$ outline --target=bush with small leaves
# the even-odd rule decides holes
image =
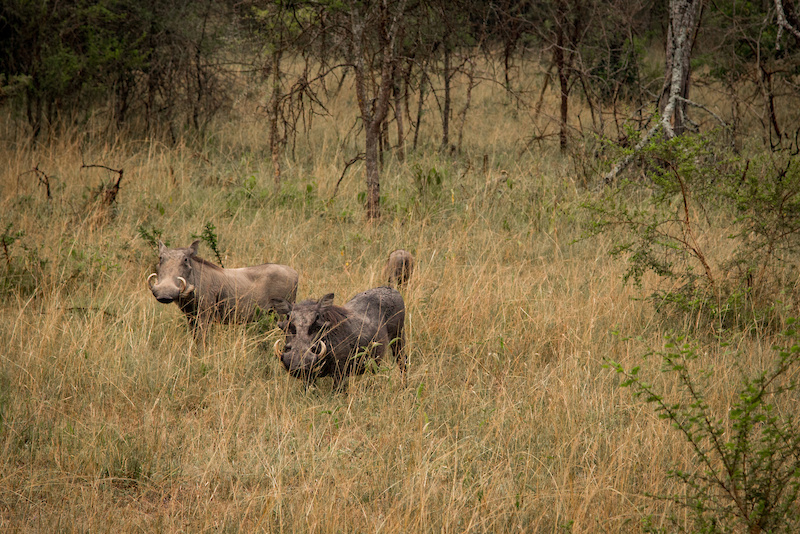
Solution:
[[[775,356],[768,370],[749,375],[742,369],[742,382],[735,401],[724,414],[717,413],[709,404],[703,382],[713,374],[695,366],[698,355],[697,347],[682,337],[671,338],[663,350],[647,354],[661,357],[663,372],[676,376],[680,392],[677,398],[669,398],[640,375],[640,367],[626,368],[612,360],[608,365],[624,377],[622,386],[632,388],[634,395],[653,405],[660,418],[669,421],[689,445],[693,455],[692,469],[687,471],[678,468],[670,469],[669,476],[681,482],[682,491],[664,498],[680,505],[690,519],[688,527],[684,519],[671,518],[676,529],[694,532],[797,532],[800,527],[800,508],[798,501],[800,490],[800,427],[792,396],[797,390],[800,365],[800,336],[790,319],[790,328],[783,333],[785,344],[774,348]]]

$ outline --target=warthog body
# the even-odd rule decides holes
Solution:
[[[166,304],[175,302],[186,315],[190,325],[194,328],[212,321],[227,322],[247,322],[254,319],[257,310],[270,310],[272,299],[281,298],[290,301],[295,299],[299,274],[289,266],[274,264],[265,264],[249,267],[228,269],[219,267],[197,256],[199,240],[195,240],[188,248],[168,248],[159,242],[159,264],[156,272],[148,276],[148,284],[157,301]]]
[[[390,253],[384,271],[384,276],[390,285],[400,286],[404,285],[409,279],[414,269],[414,256],[409,252],[401,248]]]
[[[286,334],[285,345],[280,357],[284,366],[292,375],[311,383],[318,377],[330,376],[334,377],[334,386],[337,390],[345,383],[348,376],[365,373],[368,359],[380,361],[390,345],[404,377],[405,373],[404,338],[405,305],[399,292],[389,287],[381,287],[361,292],[341,307],[333,304],[334,294],[328,294],[318,300],[306,300],[293,305],[285,300],[278,301],[272,306],[277,312],[289,316],[281,325]]]

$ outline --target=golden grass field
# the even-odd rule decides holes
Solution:
[[[654,497],[682,490],[668,475],[669,468],[691,468],[693,459],[680,435],[620,383],[619,375],[604,366],[605,358],[636,366],[669,395],[677,387],[644,352],[660,348],[671,331],[690,331],[696,318],[658,315],[640,288],[622,284],[623,263],[610,257],[608,237],[580,240],[591,217],[579,204],[593,194],[570,155],[559,155],[552,139],[523,150],[533,132],[529,110],[511,104],[499,88],[484,83],[476,88],[465,130],[463,154],[452,158],[438,154],[438,111],[430,107],[418,150],[401,163],[387,154],[381,184],[385,201],[382,221],[367,225],[356,195],[364,189],[362,163],[350,168],[334,201],[330,200],[337,179],[364,139],[348,134],[354,120],[355,100],[347,91],[298,140],[295,159],[285,158],[283,195],[274,197],[265,119],[243,98],[237,114],[215,123],[204,140],[177,143],[73,133],[32,147],[17,138],[0,146],[0,229],[24,232],[0,261],[4,280],[0,316],[0,528],[3,532],[640,532],[644,516],[667,529],[667,515],[685,512]],[[288,263],[300,272],[299,299],[335,292],[338,304],[362,290],[382,284],[382,266],[390,250],[404,247],[414,253],[418,268],[405,292],[410,366],[405,387],[394,364],[354,380],[347,394],[333,393],[329,378],[308,391],[285,371],[270,350],[280,331],[243,326],[214,326],[204,347],[195,343],[177,306],[157,304],[145,285],[157,254],[138,229],[158,229],[172,246],[187,246],[208,221],[214,223],[226,267],[268,262]],[[737,357],[702,330],[700,366],[713,367],[708,401],[724,415],[740,382],[739,370],[765,366],[781,324],[736,336]],[[125,169],[115,209],[104,210],[91,193],[116,175],[82,163]],[[441,173],[442,187],[420,195],[414,185],[414,174]],[[50,176],[53,198],[47,200],[33,167]],[[706,231],[706,243],[725,242],[726,228]],[[555,115],[557,94],[550,90],[544,108]],[[202,243],[200,255],[213,260],[212,250]],[[549,114],[538,117],[545,132]]]

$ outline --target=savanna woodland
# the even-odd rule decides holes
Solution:
[[[376,0],[135,0],[3,0],[0,11],[0,530],[15,532],[797,532],[800,527],[800,332],[793,321],[800,313],[800,8],[798,0]],[[402,247],[415,255],[416,269],[405,287],[407,371],[403,376],[392,358],[376,361],[341,392],[325,377],[309,388],[285,371],[272,349],[285,336],[272,312],[249,324],[214,324],[198,339],[178,307],[157,302],[145,283],[158,262],[158,243],[184,248],[198,238],[200,256],[225,268],[279,262],[299,271],[298,300],[334,293],[336,304],[386,282],[382,269],[389,252]]]

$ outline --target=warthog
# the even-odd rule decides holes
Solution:
[[[402,373],[405,378],[404,334],[405,308],[403,299],[399,292],[389,287],[381,287],[361,292],[341,307],[333,304],[334,294],[330,293],[318,300],[306,300],[293,305],[285,300],[274,301],[273,308],[280,314],[286,315],[287,319],[279,324],[286,334],[285,344],[279,359],[290,374],[304,380],[309,386],[318,377],[333,376],[335,389],[341,389],[346,383],[347,376],[365,373],[369,359],[380,361],[390,345]]]
[[[147,281],[152,293],[159,302],[166,304],[175,302],[184,313],[193,329],[212,321],[229,322],[246,322],[254,320],[257,310],[270,310],[272,299],[279,298],[295,301],[299,274],[289,266],[274,264],[269,264],[240,268],[222,268],[197,256],[199,240],[195,240],[188,248],[168,248],[159,241],[159,261],[157,272],[149,275]]]
[[[414,264],[414,256],[409,252],[401,248],[390,253],[384,271],[384,276],[391,285],[400,286],[404,285],[408,280],[413,272]]]

